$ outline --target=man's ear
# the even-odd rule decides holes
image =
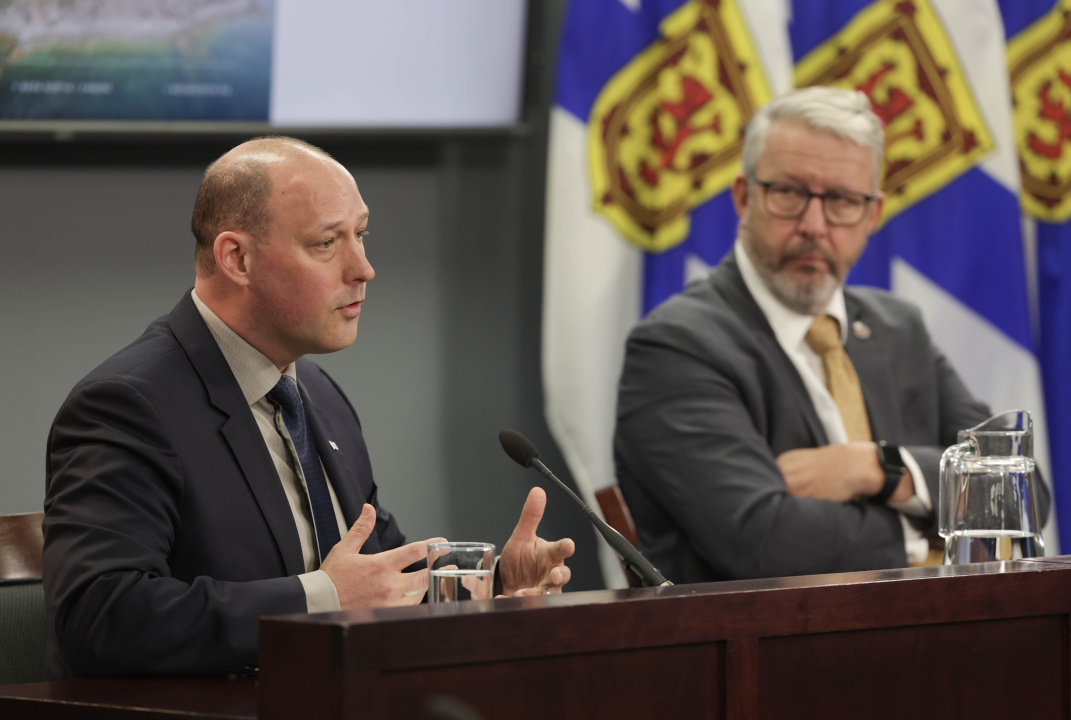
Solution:
[[[879,191],[866,220],[866,235],[869,237],[875,229],[881,218],[884,202],[884,193]]]
[[[213,253],[217,269],[235,284],[244,286],[249,284],[249,273],[252,262],[252,254],[255,241],[244,233],[229,231],[224,231],[217,236],[213,245]]]
[[[749,199],[749,184],[748,179],[745,174],[740,174],[735,179],[731,189],[734,206],[738,217],[742,219],[744,217]]]

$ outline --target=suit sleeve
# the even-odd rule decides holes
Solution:
[[[49,675],[217,674],[256,666],[258,619],[263,615],[305,612],[305,597],[300,580],[250,570],[251,579],[225,581],[205,576],[182,580],[172,576],[168,559],[180,534],[199,531],[180,523],[184,489],[183,458],[177,456],[163,420],[145,396],[128,383],[108,381],[91,383],[76,390],[62,407],[50,432],[44,530],[44,586],[51,623],[51,641],[57,644],[64,668],[49,667]]]
[[[902,566],[906,563],[901,525],[895,511],[867,502],[838,503],[790,495],[776,462],[773,447],[780,441],[796,447],[812,445],[800,429],[800,437],[775,439],[773,427],[805,426],[784,416],[794,410],[780,399],[781,389],[758,366],[757,353],[741,351],[732,338],[720,336],[717,343],[683,337],[685,330],[660,328],[633,334],[627,348],[614,446],[619,477],[626,490],[631,484],[639,490],[628,501],[639,498],[641,507],[632,508],[646,548],[668,559],[663,570],[671,580],[681,581],[667,572],[677,554],[692,550],[717,578],[768,577]]]

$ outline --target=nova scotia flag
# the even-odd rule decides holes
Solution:
[[[586,500],[595,507],[594,491],[616,482],[611,449],[617,384],[627,333],[644,312],[682,288],[688,278],[717,263],[735,241],[736,220],[728,188],[739,170],[742,131],[755,108],[792,87],[786,0],[572,0],[561,37],[556,98],[550,120],[543,332],[543,372],[547,421]],[[600,542],[605,580],[609,586],[620,586],[624,580],[617,558]]]

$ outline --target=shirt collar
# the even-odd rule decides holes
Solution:
[[[198,296],[195,291],[191,291],[191,297],[198,311],[208,327],[237,381],[248,404],[253,405],[275,387],[283,373],[297,381],[295,363],[290,363],[281,374],[271,360],[243,339],[210,309]]]
[[[798,313],[790,309],[775,297],[759,274],[739,239],[734,243],[734,254],[746,287],[765,316],[780,344],[784,347],[795,347],[803,342],[813,320],[813,316]],[[847,314],[843,291],[843,286],[838,286],[823,312],[835,318],[839,324],[842,344],[847,341]]]

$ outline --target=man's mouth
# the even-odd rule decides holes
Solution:
[[[829,264],[827,260],[819,256],[809,255],[798,255],[787,258],[783,261],[782,266],[790,264],[800,266],[808,268],[821,269],[829,269]]]
[[[782,270],[791,265],[796,268],[809,271],[825,271],[834,274],[834,264],[832,258],[818,248],[810,247],[791,250],[782,256],[780,264]]]

